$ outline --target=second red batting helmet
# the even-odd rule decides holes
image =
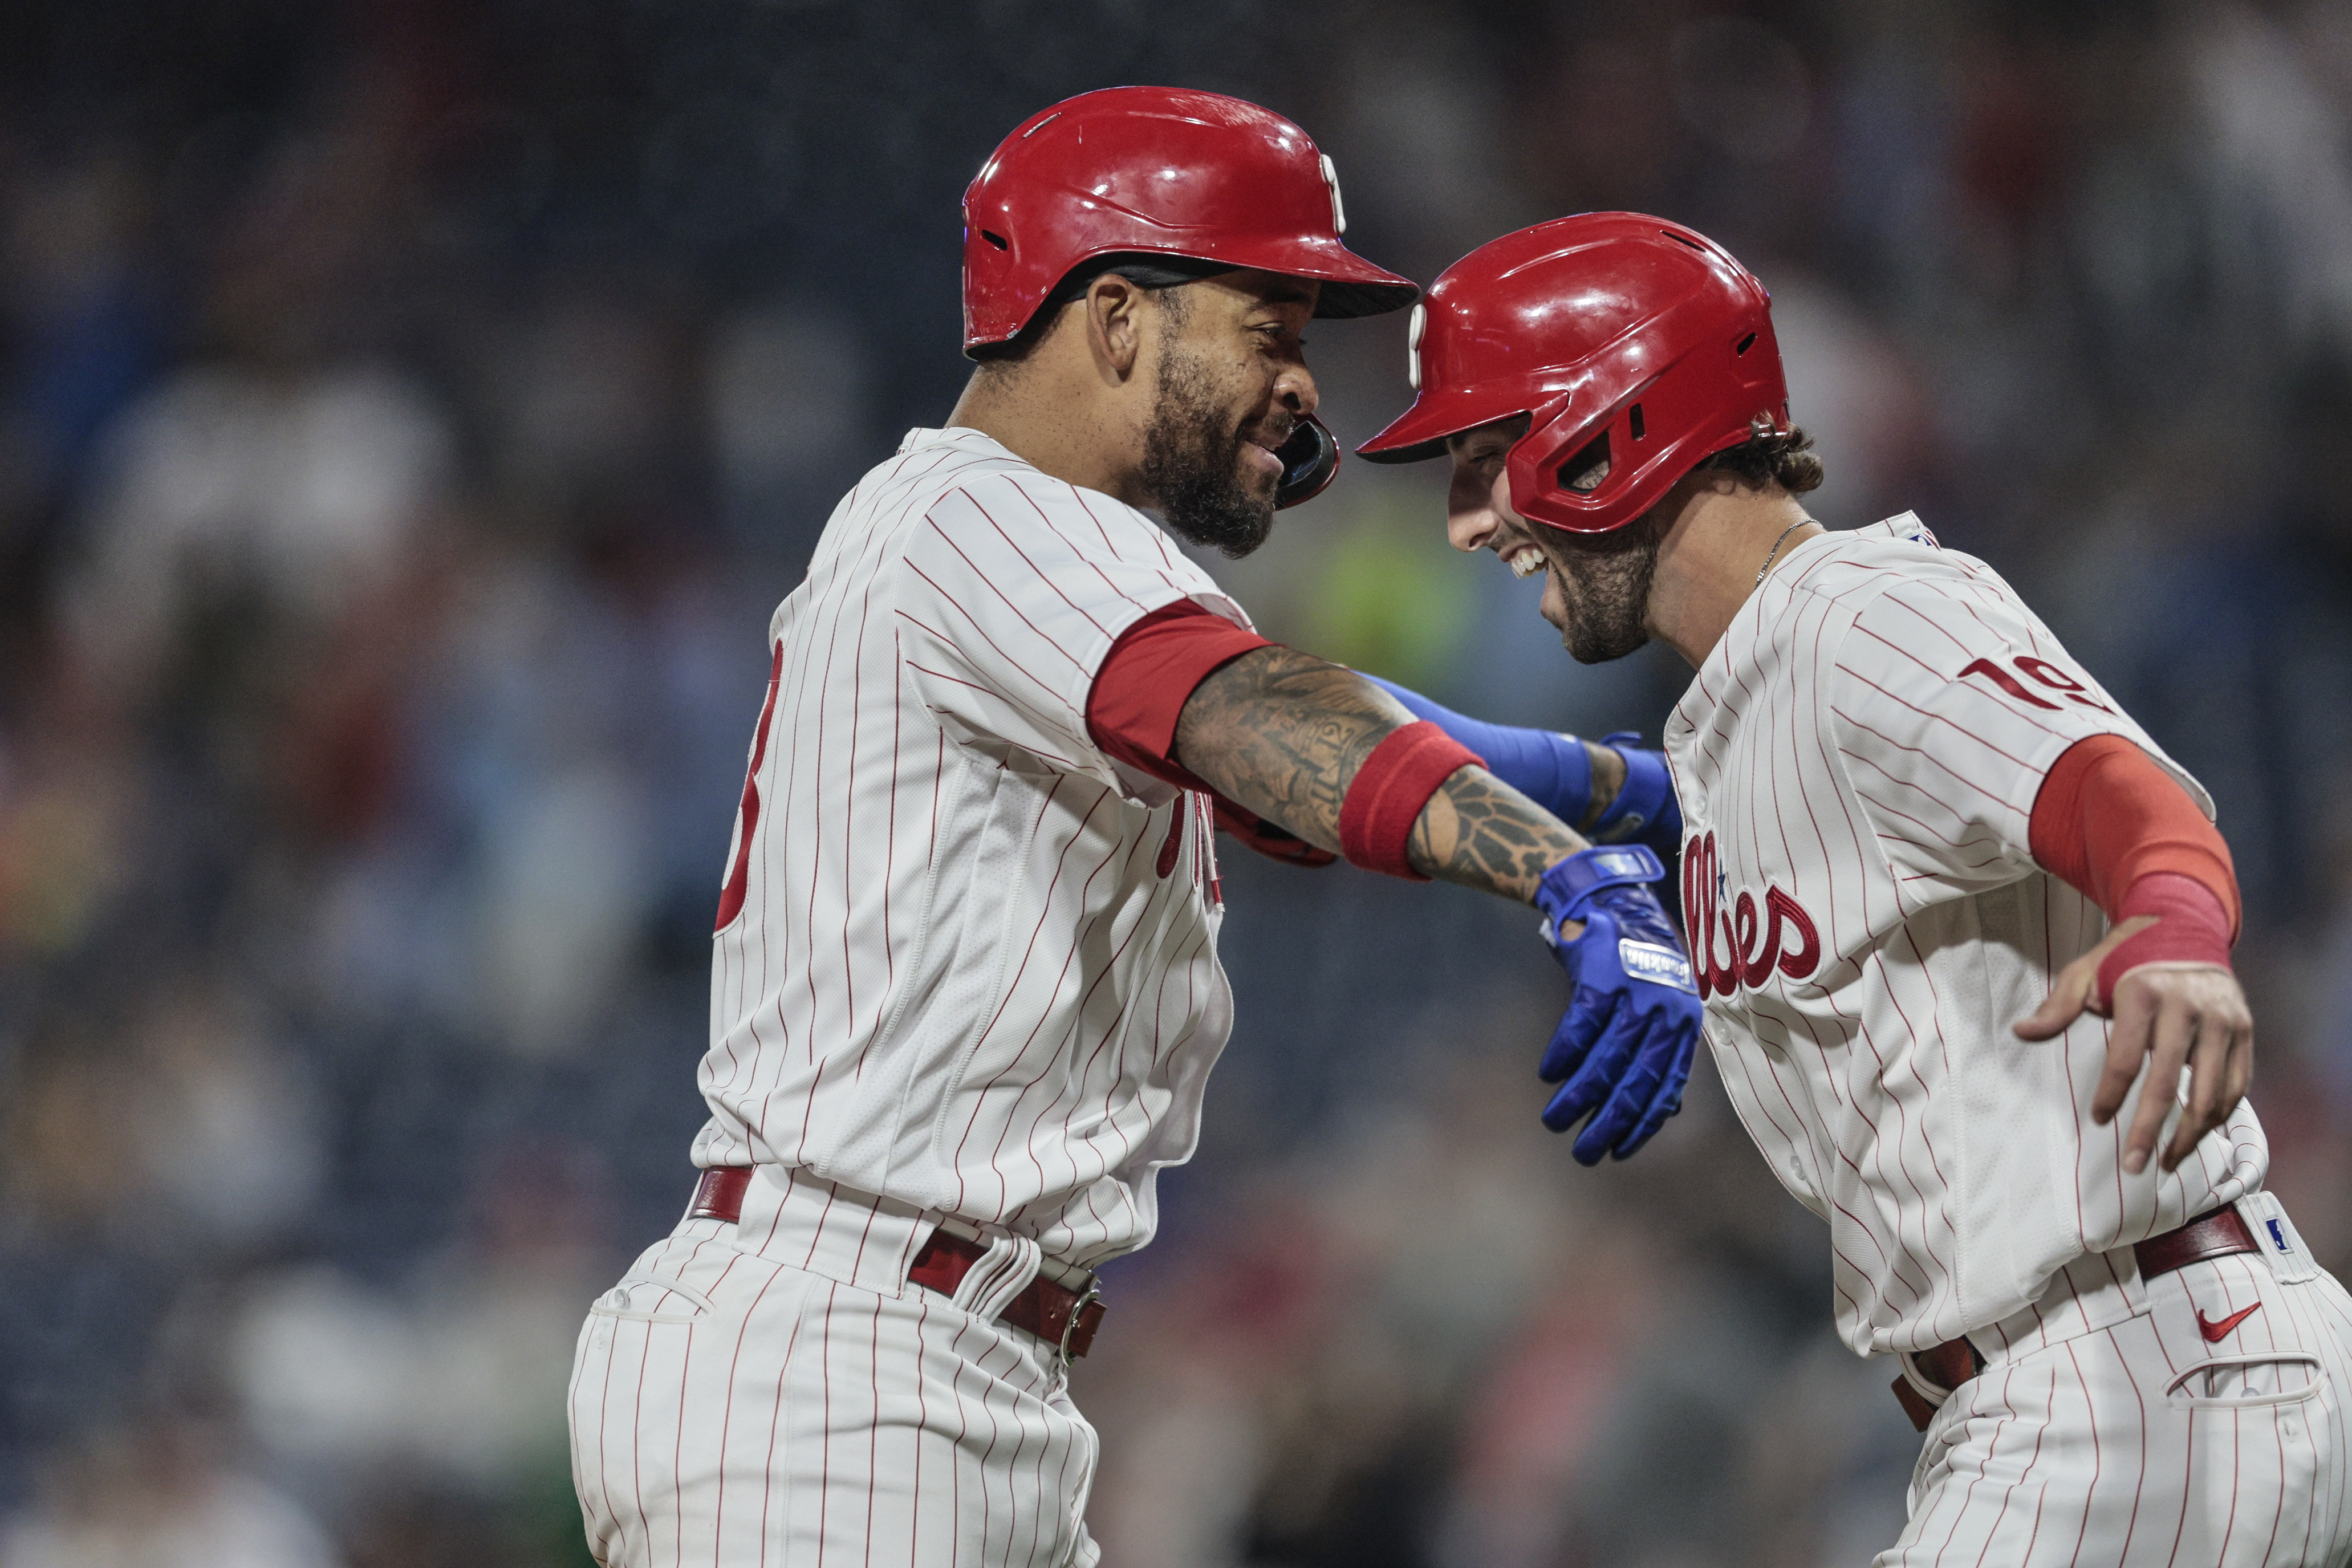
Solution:
[[[1417,285],[1358,258],[1343,245],[1344,210],[1334,166],[1298,126],[1255,104],[1202,90],[1124,86],[1079,95],[1038,113],[1005,138],[964,195],[964,346],[967,352],[1015,338],[1071,269],[1094,257],[1141,253],[1276,272],[1320,282],[1318,316],[1351,318],[1402,309],[1417,297]]]
[[[1605,532],[1634,521],[1701,461],[1757,434],[1789,428],[1786,386],[1764,286],[1721,247],[1685,226],[1634,213],[1588,213],[1537,226],[1493,241],[1458,260],[1433,283],[1410,330],[1413,406],[1358,451],[1368,459],[1399,463],[1443,454],[1449,436],[1524,414],[1530,426],[1506,459],[1512,503],[1523,517],[1570,531]]]

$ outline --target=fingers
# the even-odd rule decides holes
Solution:
[[[2124,942],[2158,922],[2154,916],[2137,916],[2115,925],[2098,944],[2066,966],[2053,983],[2052,994],[2034,1013],[2012,1026],[2019,1037],[2034,1041],[2054,1037],[2084,1012],[2104,1013],[2097,1002],[2097,974],[2107,955]]]
[[[1678,1106],[1696,1041],[1699,1008],[1666,1005],[1622,1011],[1591,1062],[1568,1088],[1589,1084],[1588,1099],[1606,1090],[1605,1100],[1578,1138],[1573,1152],[1581,1163],[1596,1164],[1605,1153],[1625,1158],[1650,1138]],[[1604,1056],[1627,1064],[1610,1079],[1599,1077],[1599,1066]]]
[[[1595,1164],[1638,1119],[1655,1084],[1654,1073],[1644,1073],[1634,1058],[1642,1038],[1642,1019],[1628,1008],[1620,1008],[1581,1064],[1548,1105],[1542,1120],[1553,1131],[1564,1131],[1592,1112],[1592,1120],[1579,1134],[1572,1152],[1580,1163]]]
[[[2146,1058],[2158,1007],[2154,994],[2143,986],[2120,986],[2113,1001],[2115,1016],[2110,1029],[2105,1067],[2092,1101],[2092,1117],[2095,1125],[2106,1125],[2120,1111]]]
[[[1565,1013],[1539,1065],[1538,1075],[1542,1081],[1556,1083],[1567,1079],[1584,1062],[1594,1042],[1601,1038],[1622,999],[1621,994],[1579,985],[1574,992],[1569,1010]]]
[[[1628,1158],[1660,1131],[1666,1121],[1678,1112],[1691,1068],[1698,1033],[1698,1016],[1696,1010],[1670,1043],[1667,1070],[1640,1123],[1611,1151],[1613,1159]]]
[[[1601,1085],[1607,1098],[1575,1140],[1571,1152],[1581,1164],[1596,1165],[1638,1125],[1659,1090],[1665,1063],[1642,1052],[1636,1055],[1629,1068],[1612,1083]]]
[[[2203,1136],[2222,1121],[2233,1101],[2222,1100],[2233,1032],[2225,1021],[2209,1017],[2192,1017],[2193,1041],[2188,1060],[2191,1068],[2191,1080],[2185,1108],[2161,1158],[2161,1168],[2168,1173],[2175,1169]]]
[[[2124,1169],[2132,1175],[2141,1173],[2155,1151],[2164,1121],[2178,1104],[2179,1078],[2198,1032],[2197,1014],[2187,1006],[2170,1005],[2156,1008],[2147,1063],[2137,1108],[2125,1142]],[[2112,1045],[2107,1071],[2112,1076],[2116,1064]]]
[[[2091,1105],[2094,1121],[2104,1125],[2119,1113],[2137,1081],[2139,1100],[2123,1146],[2123,1168],[2134,1175],[2144,1171],[2176,1107],[2181,1114],[2163,1149],[2161,1169],[2173,1171],[2203,1138],[2225,1122],[2250,1086],[2253,1067],[2252,1022],[2236,977],[2219,965],[2158,963],[2135,967],[2116,981],[2106,1061]],[[2186,1097],[2179,1090],[2184,1066],[2189,1074]]]
[[[2221,1125],[2242,1100],[2252,1076],[2252,1023],[2242,1008],[2231,1007],[2226,997],[2221,1004],[2195,1013],[2196,1039],[2191,1057],[2191,1082],[2187,1106],[2164,1154],[2161,1167],[2168,1172],[2176,1168],[2203,1137]]]
[[[1601,1104],[1632,1057],[1633,1036],[1618,1027],[1613,1016],[1611,1026],[1587,1047],[1581,1060],[1547,1105],[1542,1119],[1547,1127],[1556,1132],[1567,1131]]]
[[[2013,1032],[2023,1040],[2047,1040],[2060,1035],[2085,1011],[2096,991],[2097,960],[2088,953],[2068,964],[2056,978],[2050,994],[2032,1014],[2013,1025]]]
[[[1580,1163],[1591,1164],[1638,1118],[1641,1103],[1646,1100],[1647,1085],[1643,1087],[1643,1100],[1627,1106],[1619,1102],[1637,1039],[1633,1031],[1623,1026],[1621,1018],[1595,1047],[1581,1068],[1559,1089],[1544,1113],[1545,1123],[1553,1131],[1566,1131],[1591,1114],[1594,1119],[1578,1136],[1574,1152]],[[1597,1131],[1605,1127],[1605,1138]]]

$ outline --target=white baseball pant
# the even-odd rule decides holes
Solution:
[[[1098,1557],[1082,1520],[1097,1459],[1097,1435],[1070,1401],[1055,1346],[992,1319],[1034,1277],[1040,1259],[1033,1241],[999,1237],[952,1299],[907,1282],[907,1269],[939,1216],[761,1165],[736,1224],[691,1218],[650,1248],[592,1309],[578,1342],[569,1407],[574,1478],[593,1552],[604,1568],[719,1567],[1092,1568]]]
[[[2200,1261],[2143,1282],[2128,1248],[2074,1264],[2028,1312],[1971,1335],[1987,1364],[1936,1411],[1910,1489],[1908,1527],[1874,1568],[1957,1564],[2082,1568],[2343,1568],[2352,1552],[2352,1298],[2312,1260],[2273,1196],[2260,1193],[2239,1202],[2260,1250]]]

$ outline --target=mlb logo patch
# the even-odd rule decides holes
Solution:
[[[2287,1215],[2276,1197],[2266,1192],[2255,1192],[2237,1201],[2240,1213],[2250,1223],[2261,1254],[2266,1258],[2274,1276],[2283,1282],[2293,1283],[2317,1278],[2321,1270],[2301,1241],[2291,1216]]]

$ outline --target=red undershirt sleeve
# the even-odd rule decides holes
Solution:
[[[1147,614],[1126,629],[1107,654],[1093,680],[1087,703],[1087,731],[1098,749],[1117,762],[1180,787],[1214,795],[1215,791],[1173,760],[1177,724],[1184,704],[1203,679],[1235,658],[1273,643],[1186,598]]]
[[[2038,865],[2084,894],[2116,923],[2142,914],[2158,916],[2158,923],[2116,947],[2101,966],[2098,995],[2105,1005],[2116,981],[2132,967],[2155,961],[2227,963],[2242,912],[2227,843],[2182,788],[2136,745],[2120,736],[2103,733],[2077,742],[2053,764],[2037,794],[2030,819],[2030,851]]]

